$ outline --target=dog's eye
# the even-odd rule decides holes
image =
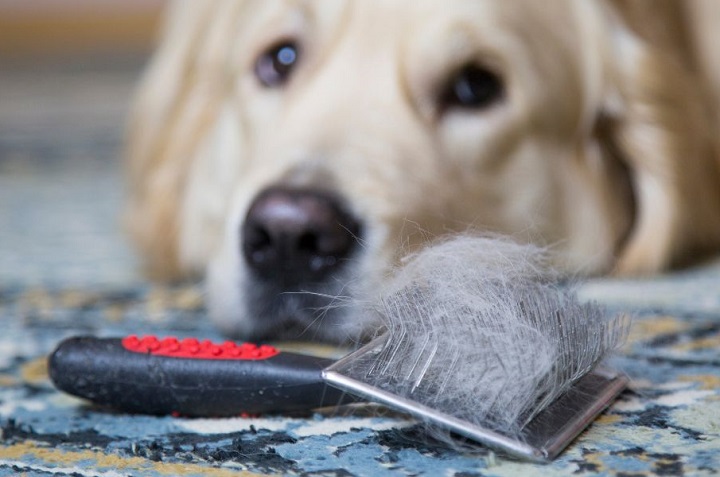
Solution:
[[[299,50],[296,44],[292,42],[283,42],[272,47],[263,53],[258,59],[255,66],[255,73],[260,82],[267,87],[275,87],[280,86],[288,80],[299,59]]]
[[[451,108],[477,109],[489,106],[502,97],[504,93],[504,88],[501,78],[494,73],[481,67],[473,65],[469,65],[461,69],[451,80],[442,94],[441,98],[441,102],[444,109]]]

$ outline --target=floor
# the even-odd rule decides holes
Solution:
[[[139,57],[104,59],[95,58],[62,60],[57,58],[22,62],[6,62],[0,70],[0,282],[28,285],[51,284],[70,286],[104,282],[108,284],[128,283],[137,280],[134,259],[122,234],[120,216],[123,193],[121,154],[124,121],[133,88],[145,60]]]

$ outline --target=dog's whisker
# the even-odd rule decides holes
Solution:
[[[338,224],[342,229],[346,231],[355,242],[358,246],[364,249],[367,249],[367,241],[360,236],[359,234],[352,230],[348,227],[342,224]]]

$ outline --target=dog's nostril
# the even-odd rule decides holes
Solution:
[[[342,247],[334,247],[332,243],[328,244],[323,244],[319,239],[318,234],[314,233],[304,233],[299,238],[297,242],[297,249],[300,254],[306,254],[309,259],[308,264],[310,272],[317,272],[331,268],[337,263],[337,258],[334,254]]]
[[[297,244],[299,251],[304,251],[312,253],[318,250],[318,239],[315,233],[308,232],[302,234],[299,238]]]
[[[272,254],[273,241],[269,233],[261,227],[253,227],[248,230],[246,229],[244,240],[246,244],[245,247],[249,254],[248,260],[254,263],[260,264],[272,258],[268,256]]]
[[[331,194],[315,190],[278,188],[267,189],[251,204],[242,231],[242,244],[243,254],[249,267],[262,277],[297,283],[318,279],[341,263],[343,259],[348,257],[354,248],[360,227],[358,223],[341,205],[338,199]]]

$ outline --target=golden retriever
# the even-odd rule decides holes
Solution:
[[[342,341],[358,338],[374,324],[345,305],[382,287],[384,276],[400,256],[445,233],[481,229],[554,248],[561,268],[576,274],[643,274],[681,265],[720,249],[720,170],[718,111],[720,88],[720,3],[715,0],[231,0],[185,1],[171,7],[160,45],[141,86],[131,122],[129,146],[130,186],[129,226],[152,277],[175,278],[206,271],[209,314],[225,332],[249,339],[296,338]]]

